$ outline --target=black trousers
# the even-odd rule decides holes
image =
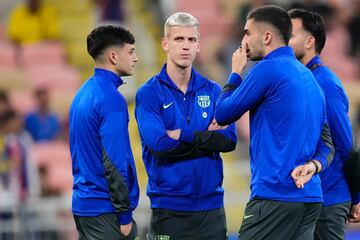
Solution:
[[[315,233],[315,240],[343,240],[345,236],[346,224],[347,215],[348,215],[350,211],[351,204],[349,201],[344,203],[327,206],[323,206],[321,210],[320,216],[316,224]]]
[[[152,209],[152,213],[150,227],[147,239],[150,240],[227,240],[227,233],[226,220],[224,208],[220,208],[208,211],[188,212],[176,211],[161,209]]]
[[[105,214],[100,216],[92,217],[88,217],[74,216],[75,221],[77,230],[79,234],[79,240],[139,240],[138,234],[137,225],[134,219],[132,223],[132,228],[128,236],[124,236],[120,231],[120,227],[117,216],[116,214]]]
[[[247,204],[244,215],[238,238],[240,240],[314,240],[314,235],[315,225],[320,213],[321,207],[321,203],[309,203],[285,202],[266,200],[254,199]]]

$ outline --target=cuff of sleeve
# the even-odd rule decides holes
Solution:
[[[181,131],[180,135],[179,140],[183,142],[192,143],[194,138],[194,135],[192,130],[188,129],[181,129]]]
[[[130,210],[128,211],[122,212],[118,214],[118,218],[121,225],[125,225],[130,223],[132,220],[132,211]]]
[[[352,205],[360,203],[360,193],[355,193],[357,194],[352,194],[351,199],[352,197]]]
[[[321,164],[321,171],[319,172],[323,172],[327,167],[327,161],[324,157],[320,156],[316,156],[312,159],[315,160],[316,160],[320,162]]]
[[[236,73],[232,72],[234,73],[231,73],[228,79],[227,84],[231,84],[236,86],[236,87],[240,86],[243,80],[242,79],[240,75]]]

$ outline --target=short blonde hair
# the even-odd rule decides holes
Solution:
[[[169,27],[170,28],[175,26],[184,27],[196,27],[199,33],[199,22],[195,17],[188,13],[184,12],[177,12],[170,16],[166,21],[164,25],[164,34],[165,38],[168,34]]]

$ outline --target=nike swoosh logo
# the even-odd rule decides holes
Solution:
[[[174,103],[172,102],[166,105],[164,103],[163,108],[166,109],[172,105]]]
[[[247,219],[248,218],[253,217],[253,215],[246,215],[248,216],[244,216],[243,219]]]

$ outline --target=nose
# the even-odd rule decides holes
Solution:
[[[138,62],[138,58],[136,54],[134,53],[133,61],[136,62]]]
[[[182,47],[184,50],[188,50],[189,48],[189,43],[190,45],[189,41],[184,41]]]

